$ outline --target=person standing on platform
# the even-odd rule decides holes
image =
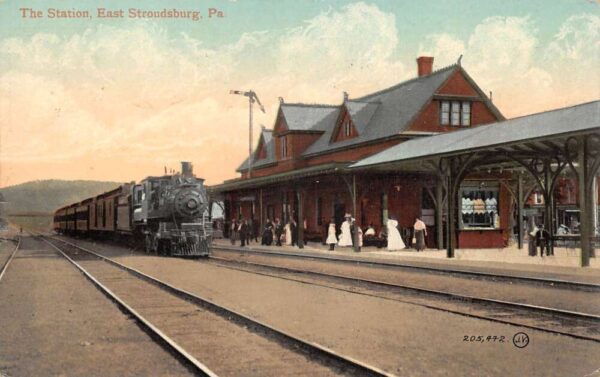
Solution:
[[[235,245],[236,239],[237,241],[238,230],[238,226],[239,226],[238,222],[234,219],[232,219],[230,230],[230,240],[232,245]]]
[[[326,240],[326,244],[329,244],[329,250],[333,251],[337,242],[336,233],[336,228],[335,219],[331,217],[330,223],[329,221],[327,236]]]
[[[426,226],[426,225],[418,216],[415,221],[414,227],[414,231],[416,243],[415,247],[417,251],[423,251],[425,248],[425,236],[427,235]]]
[[[358,246],[356,251],[358,251],[360,252],[363,245],[363,232],[360,226],[355,225],[355,231],[357,232],[357,236]]]
[[[252,231],[253,229],[253,220],[254,219],[250,218],[246,221],[245,220],[246,228],[246,245],[249,245],[251,240],[253,239]]]
[[[306,245],[307,243],[307,239],[306,237],[308,232],[307,231],[308,227],[306,226],[308,225],[307,222],[306,218],[304,218],[303,223],[303,244]]]
[[[286,246],[288,246],[292,245],[292,237],[291,220],[287,222],[284,228],[285,234],[285,242]]]
[[[339,236],[339,240],[338,245],[344,247],[352,246],[353,244],[352,240],[351,227],[351,217],[350,213],[345,215],[345,220],[341,225],[341,232]]]
[[[242,219],[238,228],[238,231],[240,239],[241,245],[242,247],[246,246],[246,243],[248,235],[248,226],[245,219]]]
[[[398,223],[395,219],[391,218],[387,220],[387,247],[388,251],[395,251],[404,249],[405,245],[403,241],[397,228]]]
[[[261,245],[264,245],[269,246],[272,244],[273,240],[273,225],[269,219],[267,219],[263,233],[261,239]]]
[[[549,246],[550,237],[549,232],[545,229],[544,224],[542,224],[536,234],[536,242],[540,249],[540,257],[543,257],[544,251],[545,248],[548,257],[550,255]]]
[[[528,235],[528,252],[529,256],[531,256],[535,257],[537,254],[537,249],[536,245],[537,243],[536,238],[538,230],[539,230],[536,225],[534,216],[533,218],[532,216],[528,222],[529,226],[528,227],[529,230]]]
[[[283,227],[281,223],[279,218],[276,218],[275,220],[275,224],[274,229],[276,240],[276,246],[282,246],[281,241],[281,239],[283,231]]]
[[[297,246],[298,244],[298,225],[294,219],[292,218],[291,223],[290,221],[291,240],[292,238],[291,245],[293,246]]]
[[[322,235],[321,233],[322,239],[322,244],[324,245],[328,245],[327,240],[329,229],[329,223],[325,222],[324,219],[321,219],[322,231]]]
[[[260,226],[260,221],[255,221],[257,220],[252,219],[252,226],[248,228],[252,233],[251,239],[252,238],[254,238],[254,242],[258,243],[258,238],[261,231]]]

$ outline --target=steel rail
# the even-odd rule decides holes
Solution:
[[[225,261],[229,261],[256,266],[283,270],[294,273],[301,273],[346,280],[382,286],[392,288],[406,289],[418,292],[444,296],[454,299],[489,304],[497,304],[531,310],[535,310],[555,314],[570,316],[581,319],[594,320],[600,321],[600,315],[565,310],[529,304],[472,296],[431,289],[393,283],[377,280],[359,278],[351,276],[304,270],[292,268],[246,261],[239,261],[211,256],[210,259]]]
[[[182,347],[164,333],[134,309],[127,304],[107,287],[100,282],[84,268],[70,257],[62,250],[51,242],[47,240],[45,236],[40,236],[38,236],[61,254],[66,259],[78,269],[98,288],[128,314],[134,317],[140,326],[148,332],[154,339],[159,341],[164,346],[178,357],[184,363],[186,367],[191,367],[196,374],[209,377],[216,377],[218,376],[205,365],[191,355]]]
[[[273,255],[291,258],[298,258],[324,260],[330,262],[337,262],[389,268],[410,269],[446,275],[458,275],[473,276],[495,281],[501,280],[514,282],[519,281],[527,283],[534,283],[542,285],[549,285],[555,287],[561,287],[573,289],[586,289],[596,291],[600,291],[600,284],[560,279],[554,279],[538,277],[518,275],[496,274],[488,272],[474,271],[454,268],[450,269],[406,263],[377,261],[361,259],[339,258],[327,255],[319,255],[312,253],[309,254],[305,253],[270,251],[247,248],[242,250],[238,248],[225,246],[218,246],[212,245],[214,250],[262,255]]]
[[[11,255],[4,264],[1,270],[0,271],[0,281],[1,281],[9,265],[15,256],[17,252],[19,249],[21,241],[21,237],[18,237],[17,244]]]
[[[342,354],[320,344],[303,339],[289,332],[276,328],[256,319],[250,317],[235,310],[216,303],[213,301],[182,289],[176,287],[144,273],[134,268],[125,265],[104,256],[96,252],[62,239],[58,238],[52,238],[89,253],[108,263],[120,268],[169,292],[181,298],[208,308],[215,312],[222,313],[231,320],[253,326],[267,333],[273,334],[307,351],[317,353],[327,358],[357,370],[365,375],[372,376],[382,376],[391,377],[396,375],[384,371],[376,367],[346,355]]]
[[[328,278],[332,278],[359,283],[364,283],[389,288],[410,290],[420,293],[426,293],[431,295],[440,296],[455,300],[467,301],[475,303],[508,307],[507,308],[531,311],[537,311],[556,316],[560,315],[581,320],[594,321],[600,322],[600,316],[591,314],[520,303],[456,294],[448,292],[434,290],[422,288],[348,276],[296,269],[287,267],[276,266],[244,261],[238,261],[211,256],[210,259],[279,270],[292,273],[298,273]],[[600,338],[591,337],[548,328],[544,327],[526,324],[480,315],[419,303],[412,303],[429,308],[466,316],[522,327],[548,332],[585,340],[600,342]],[[223,267],[274,277],[280,277],[264,273],[256,272],[251,270],[232,267],[223,265]],[[353,293],[365,294],[359,292],[318,284],[327,287]],[[389,299],[389,298],[371,294],[366,295],[380,298]],[[310,284],[309,282],[301,281],[301,282]],[[288,279],[289,280],[299,281],[300,280]]]

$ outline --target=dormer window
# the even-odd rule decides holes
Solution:
[[[442,126],[446,126],[450,125],[455,126],[471,126],[471,103],[468,101],[441,101],[440,106],[440,123]]]
[[[283,136],[280,138],[281,146],[281,157],[284,158],[288,156],[288,155],[287,136]]]

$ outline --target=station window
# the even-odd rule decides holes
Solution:
[[[459,197],[461,208],[461,228],[465,229],[474,228],[481,228],[498,229],[500,225],[499,212],[499,185],[487,183],[473,186],[461,186]]]
[[[450,103],[447,101],[442,101],[441,104],[441,117],[440,121],[441,125],[449,125],[450,113]]]
[[[471,126],[471,102],[467,101],[440,101],[440,124],[444,126],[450,125],[455,126]]]
[[[344,125],[344,133],[345,137],[350,137],[352,132],[350,131],[352,130],[350,121],[347,119],[346,118]]]
[[[286,136],[282,136],[280,139],[281,143],[281,157],[284,158],[288,156],[288,151],[287,138]]]

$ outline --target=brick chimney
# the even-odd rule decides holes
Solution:
[[[432,73],[433,59],[434,61],[434,57],[422,56],[416,59],[418,67],[418,75],[419,77],[431,74]]]

